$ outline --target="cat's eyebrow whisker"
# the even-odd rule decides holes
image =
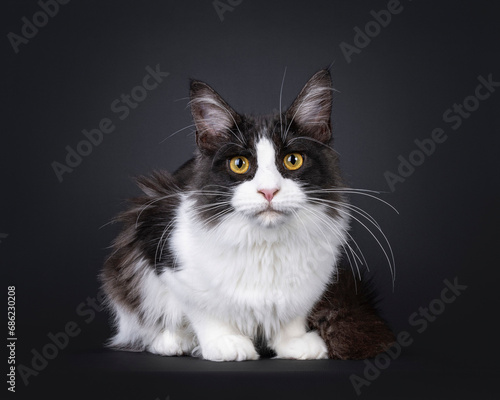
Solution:
[[[212,163],[212,169],[213,167],[218,155],[225,147],[233,145],[243,149],[244,151],[247,148],[242,145],[235,143],[228,142],[230,143],[226,143],[218,149],[213,158]]]
[[[160,141],[159,144],[160,144],[169,139],[178,133],[186,129],[188,129],[193,127],[197,124],[193,124],[189,125],[176,131],[170,135],[166,138]]]
[[[282,95],[285,78],[287,69],[287,67],[285,67],[285,68],[281,84],[280,93],[279,103],[280,123],[280,135],[283,142],[285,141],[285,137],[283,133],[282,114]]]
[[[98,230],[99,230],[107,226],[117,222],[115,219],[113,219],[104,224],[99,227]],[[111,245],[106,248],[110,248],[113,246]]]
[[[185,108],[187,109],[189,106],[190,97],[188,95],[187,97],[183,97],[173,100],[173,102],[177,102],[185,100],[188,100],[187,104]]]
[[[394,290],[395,274],[395,261],[393,251],[389,241],[384,233],[380,229],[380,232],[384,239],[387,244],[391,257],[388,255],[386,250],[377,237],[370,228],[365,225],[361,220],[353,215],[348,213],[345,211],[333,206],[323,203],[323,206],[331,208],[339,212],[343,212],[348,214],[352,218],[364,227],[371,235],[376,241],[379,246],[382,250],[387,260],[391,273],[393,288]],[[319,205],[323,202],[314,200],[313,202],[317,202]]]
[[[288,125],[287,129],[285,131],[283,138],[283,142],[287,140],[286,139],[288,134],[289,129],[290,129],[293,122],[299,110],[302,103],[301,103],[295,112],[291,119],[289,124]]]
[[[241,144],[233,143],[232,144],[242,148],[245,149],[246,149],[246,139],[244,142],[240,141]],[[229,129],[229,130],[233,135],[237,137],[236,133],[233,129]],[[238,130],[239,132],[239,129]],[[240,133],[241,135],[241,132]]]
[[[311,137],[302,136],[294,138],[293,138],[287,142],[286,146],[289,146],[294,142],[298,140],[308,140],[316,143],[323,146],[329,150],[333,151],[334,152],[339,155],[340,155],[335,149],[330,146],[315,139]]]
[[[276,129],[277,125],[278,127],[278,123],[277,121],[274,125],[273,130],[270,136],[273,137],[275,133]],[[281,136],[281,131],[280,134]]]

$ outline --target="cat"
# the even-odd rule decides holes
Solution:
[[[101,278],[117,331],[110,341],[111,347],[133,351],[145,351],[166,356],[191,355],[214,361],[257,360],[265,348],[277,358],[305,360],[331,358],[361,358],[373,356],[393,342],[392,332],[378,316],[366,287],[356,293],[353,286],[354,278],[341,266],[349,246],[350,208],[339,168],[338,156],[331,146],[332,81],[329,70],[323,69],[312,76],[286,111],[264,117],[239,114],[213,89],[204,82],[192,80],[190,86],[190,105],[196,131],[197,148],[194,157],[173,173],[154,171],[150,177],[139,177],[136,182],[145,195],[132,200],[132,205],[116,219],[125,225],[113,244],[113,252],[105,262]]]

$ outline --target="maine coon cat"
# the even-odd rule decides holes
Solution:
[[[167,356],[193,354],[212,361],[254,360],[260,357],[257,350],[263,343],[279,358],[304,359],[339,358],[360,358],[377,354],[393,339],[391,332],[377,315],[365,291],[354,292],[353,277],[338,266],[348,256],[350,215],[353,208],[348,204],[338,165],[338,157],[331,147],[332,82],[328,70],[321,70],[310,79],[288,109],[264,118],[238,114],[208,84],[192,80],[190,90],[191,110],[195,125],[197,149],[194,156],[174,173],[158,172],[136,179],[144,195],[133,200],[130,208],[117,218],[125,225],[113,245],[113,252],[106,261],[101,277],[117,330],[110,343],[115,348],[150,352]]]

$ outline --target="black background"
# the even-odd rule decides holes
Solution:
[[[9,31],[20,35],[24,17],[31,21],[40,8],[35,1],[10,1],[2,3],[2,111],[0,248],[5,304],[8,285],[16,285],[16,364],[31,367],[33,355],[51,341],[47,335],[61,331],[70,320],[82,331],[25,386],[18,374],[15,398],[35,398],[46,390],[55,398],[132,398],[136,399],[241,398],[357,398],[348,376],[353,373],[363,376],[364,361],[310,361],[262,360],[254,362],[218,364],[191,358],[167,358],[144,354],[110,352],[101,345],[111,335],[106,312],[97,312],[93,318],[85,301],[98,295],[97,275],[118,227],[105,224],[124,207],[124,199],[139,192],[129,178],[160,167],[172,171],[191,156],[195,145],[191,128],[170,135],[192,123],[187,103],[189,77],[208,81],[238,112],[265,113],[278,108],[281,82],[286,67],[282,105],[289,105],[308,78],[316,71],[331,64],[334,87],[334,146],[341,156],[342,171],[352,187],[382,191],[381,197],[397,208],[399,215],[374,199],[352,196],[353,203],[364,208],[379,221],[395,252],[397,275],[393,292],[389,268],[376,242],[355,223],[353,233],[363,250],[381,300],[380,310],[395,332],[409,331],[414,342],[360,394],[365,398],[466,398],[474,394],[482,398],[496,398],[498,372],[498,213],[499,87],[455,130],[443,120],[443,112],[473,95],[480,75],[500,82],[498,6],[493,2],[463,1],[400,1],[403,8],[349,63],[339,47],[342,42],[353,44],[355,29],[374,19],[370,12],[387,8],[387,1],[243,1],[219,17],[211,1],[177,1],[70,1],[15,53],[7,37]],[[102,118],[110,118],[117,127],[59,183],[51,165],[55,161],[64,163],[67,145],[75,148],[84,137],[81,131],[96,128]],[[434,129],[442,127],[448,138],[392,192],[384,176],[385,171],[397,172],[400,156],[407,157],[416,147],[414,140],[428,138]],[[112,101],[141,84],[147,65],[170,73],[123,121],[109,108]],[[445,278],[468,287],[420,334],[409,322],[410,315],[440,296]]]

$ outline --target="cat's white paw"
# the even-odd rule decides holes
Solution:
[[[315,331],[305,333],[301,336],[288,338],[281,341],[275,345],[275,350],[277,354],[276,358],[295,359],[301,360],[322,359],[328,358],[328,353],[327,348],[323,340]]]
[[[213,361],[234,361],[257,360],[259,357],[251,340],[247,337],[241,335],[227,334],[228,335],[223,335],[211,340],[201,348],[202,356],[205,359]]]
[[[151,353],[167,356],[178,356],[191,353],[195,345],[193,336],[186,333],[177,332],[173,333],[169,331],[163,331],[155,338],[149,346],[148,349]]]

